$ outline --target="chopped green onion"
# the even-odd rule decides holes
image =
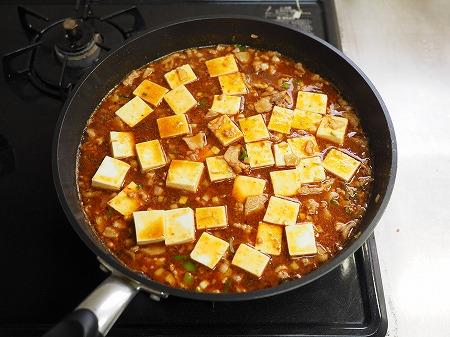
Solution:
[[[245,148],[243,147],[242,146],[239,156],[239,160],[243,161],[247,159],[248,159],[248,154]]]
[[[202,109],[206,108],[207,104],[206,100],[199,100],[198,103],[198,107]]]
[[[246,51],[247,49],[248,48],[244,45],[240,44],[236,44],[235,47],[238,48],[242,53],[242,51]]]
[[[283,88],[285,89],[289,89],[290,87],[290,83],[288,82],[284,82],[282,85]]]
[[[196,264],[193,262],[189,260],[188,260],[184,262],[183,261],[183,266],[187,271],[192,272],[196,270]]]
[[[193,283],[194,279],[193,275],[189,272],[186,272],[184,275],[183,279],[183,283],[188,286],[191,286]]]
[[[174,256],[174,259],[178,261],[182,261],[188,259],[188,256],[184,255],[178,255]]]
[[[227,279],[224,284],[223,292],[226,293],[230,291],[232,285],[232,281],[231,278],[227,278]]]

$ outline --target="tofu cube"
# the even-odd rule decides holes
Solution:
[[[211,77],[215,77],[228,74],[234,73],[239,71],[237,64],[233,55],[230,54],[225,56],[212,59],[205,62],[206,66]]]
[[[213,103],[210,110],[218,113],[232,115],[236,114],[240,111],[241,103],[241,97],[237,96],[221,95],[214,95],[214,98]]]
[[[239,124],[242,131],[244,135],[245,142],[253,142],[268,139],[270,136],[261,113],[250,117],[246,118],[239,119]]]
[[[264,271],[270,259],[270,257],[249,246],[245,244],[240,244],[233,258],[231,263],[236,266],[256,276],[256,277],[260,277]]]
[[[227,226],[227,214],[225,206],[216,206],[214,207],[204,207],[196,208],[195,212],[196,224],[198,230],[205,229],[223,228]]]
[[[247,94],[247,88],[244,81],[243,76],[241,73],[237,72],[238,73],[227,74],[229,75],[223,75],[218,77],[221,88],[224,95],[242,95]]]
[[[277,167],[294,166],[298,164],[298,158],[293,152],[290,145],[286,142],[283,141],[273,146],[275,160],[275,164]]]
[[[191,242],[195,240],[195,230],[194,213],[192,209],[187,207],[188,208],[180,208],[176,209],[168,210],[164,212],[165,219],[164,221],[165,225],[164,229],[165,243],[167,245],[174,245],[187,243]]]
[[[259,224],[257,232],[255,248],[260,251],[267,254],[274,255],[280,255],[281,251],[282,243],[282,227],[277,225],[268,224],[263,222],[259,222]]]
[[[125,188],[109,201],[108,200],[108,205],[115,210],[126,217],[130,216],[137,210],[141,207],[141,202],[138,197],[136,192],[138,191],[138,186],[133,181],[125,187]]]
[[[304,130],[311,133],[316,133],[323,116],[322,114],[303,110],[295,109],[293,113],[293,117],[291,126],[295,129],[299,129]]]
[[[318,93],[311,92],[307,92],[299,91],[297,96],[296,109],[322,114],[326,114],[327,102],[327,95]]]
[[[289,253],[291,256],[308,255],[312,255],[317,253],[317,250],[315,237],[313,224],[309,222],[286,226],[285,228],[288,247]]]
[[[94,187],[113,190],[120,190],[124,181],[126,175],[130,167],[130,165],[120,160],[107,156],[105,157],[94,175],[92,179],[92,186]]]
[[[133,215],[134,222],[136,235],[136,240],[138,245],[142,245],[164,241],[164,224],[165,218],[163,210],[151,210],[149,211],[144,211],[134,212]]]
[[[272,142],[268,141],[258,141],[260,142],[247,143],[246,148],[249,160],[250,166],[253,169],[265,167],[272,166],[276,163],[275,162],[272,151]]]
[[[177,189],[185,190],[191,192],[196,192],[204,169],[204,164],[200,162],[191,161],[183,160],[172,160],[169,167],[166,179],[166,186]]]
[[[335,149],[331,149],[326,156],[323,162],[323,167],[328,171],[340,178],[346,181],[350,181],[353,176],[360,165],[360,162],[352,157],[340,151]]]
[[[208,123],[208,127],[214,134],[218,139],[223,146],[227,146],[237,141],[243,137],[242,133],[239,129],[227,115],[222,115],[213,120]]]
[[[277,106],[274,106],[268,126],[268,130],[279,132],[284,134],[288,134],[290,133],[293,116],[293,111],[289,109]]]
[[[157,123],[161,139],[162,138],[167,138],[179,136],[184,135],[190,133],[190,128],[185,114],[181,114],[179,115],[175,115],[166,117],[158,118]]]
[[[292,225],[296,223],[297,218],[300,206],[301,205],[297,202],[273,196],[269,199],[269,203],[265,214],[263,220],[265,222],[281,225]]]
[[[165,74],[164,76],[171,89],[174,89],[179,86],[188,84],[197,80],[197,77],[189,64],[185,64]]]
[[[238,202],[244,203],[247,197],[251,196],[255,196],[263,194],[266,182],[264,179],[257,178],[253,177],[239,175],[235,178],[232,190],[232,195]]]
[[[162,167],[167,163],[165,154],[159,140],[152,140],[150,141],[144,142],[136,144],[136,150],[142,173],[145,172]]]
[[[165,94],[170,90],[153,82],[148,80],[144,80],[133,92],[134,95],[138,96],[145,101],[155,106],[158,106],[162,100]]]
[[[139,123],[153,111],[140,97],[136,96],[116,111],[115,114],[124,122],[131,127],[133,127]]]
[[[316,134],[317,137],[330,141],[339,145],[343,145],[346,131],[348,123],[348,119],[342,117],[336,116],[326,115],[322,120]]]
[[[232,168],[228,164],[222,156],[217,156],[213,157],[206,157],[206,163],[210,180],[213,182],[221,181],[231,179],[235,177],[235,174]]]
[[[190,255],[191,259],[200,263],[211,269],[215,269],[214,268],[226,252],[229,246],[229,243],[210,234],[204,231],[200,237]]]
[[[114,158],[119,159],[135,156],[135,143],[133,134],[130,132],[122,132],[110,131],[110,139],[112,154]]]
[[[176,115],[177,114],[183,114],[185,113],[198,104],[196,100],[184,85],[181,85],[172,90],[165,94],[164,99]]]
[[[287,141],[291,148],[294,154],[300,159],[320,155],[320,150],[317,144],[315,137],[311,135],[304,135],[304,136],[293,138],[288,139]]]
[[[300,175],[297,169],[288,169],[290,170],[271,171],[270,174],[272,184],[274,193],[274,195],[283,196],[292,196],[297,195],[302,182],[300,179]]]
[[[301,182],[306,184],[311,183],[315,183],[323,181],[326,178],[325,173],[321,158],[319,157],[310,157],[312,158],[307,158],[300,160],[298,167],[297,165],[297,170],[299,174]]]

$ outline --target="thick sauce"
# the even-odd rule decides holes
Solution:
[[[105,97],[89,120],[80,147],[78,182],[81,201],[87,217],[101,240],[111,252],[132,269],[143,273],[154,280],[176,287],[206,292],[243,292],[274,286],[289,279],[300,278],[333,257],[357,231],[357,224],[364,214],[371,187],[371,165],[367,138],[362,130],[356,113],[342,97],[333,85],[294,61],[272,51],[261,51],[237,45],[194,49],[174,53],[134,71]],[[226,206],[228,221],[227,228],[208,230],[211,234],[229,243],[229,248],[213,270],[190,259],[189,255],[203,230],[197,230],[195,242],[165,247],[164,242],[137,246],[132,217],[125,217],[107,205],[118,192],[92,187],[91,180],[105,156],[111,156],[110,131],[132,131],[136,143],[159,139],[168,159],[180,159],[204,162],[206,157],[224,154],[226,150],[207,126],[211,118],[207,115],[213,102],[213,97],[222,93],[218,79],[209,75],[204,61],[229,54],[234,54],[241,73],[245,76],[248,93],[244,95],[241,111],[229,117],[239,126],[238,119],[258,114],[258,102],[263,97],[281,93],[289,96],[280,105],[294,110],[298,90],[327,94],[327,114],[345,117],[348,121],[343,147],[317,137],[317,143],[323,158],[331,148],[338,148],[358,159],[362,163],[349,183],[327,171],[325,181],[302,185],[298,194],[287,198],[301,203],[297,222],[313,222],[318,253],[310,255],[291,257],[288,251],[284,230],[280,255],[272,257],[259,278],[231,264],[236,249],[242,243],[255,246],[258,224],[264,216],[264,211],[244,216],[243,205],[231,197],[233,180],[210,183],[206,167],[196,193],[165,187],[168,165],[142,174],[136,156],[120,159],[130,165],[123,186],[133,182],[138,184],[142,210],[152,209],[165,210],[182,207]],[[186,113],[193,135],[201,131],[206,133],[207,144],[200,150],[191,151],[182,137],[161,139],[156,122],[158,118],[174,115],[173,111],[164,100],[145,118],[134,127],[128,126],[114,113],[132,98],[134,90],[145,78],[169,89],[164,74],[184,64],[190,65],[199,79],[185,86],[199,103]],[[241,174],[266,179],[265,195],[274,195],[269,172],[288,168],[271,167],[253,169]],[[270,131],[270,139],[274,144],[309,132],[293,129],[288,135]],[[267,126],[271,115],[271,110],[262,113]],[[240,138],[236,144],[246,144]]]

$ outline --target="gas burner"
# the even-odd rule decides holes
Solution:
[[[67,18],[63,18],[50,23],[48,18],[30,9],[21,6],[17,8],[20,21],[24,30],[30,41],[29,45],[4,55],[2,61],[5,76],[9,79],[26,78],[39,90],[51,96],[65,98],[72,88],[83,74],[87,71],[112,48],[120,45],[129,37],[136,32],[145,28],[145,22],[139,11],[135,6],[101,17],[94,15],[89,0],[82,5],[77,1],[74,15]],[[13,65],[25,60],[25,66],[22,70]],[[32,24],[37,21],[43,27],[37,28]]]
[[[54,49],[57,57],[61,63],[66,62],[66,67],[77,68],[83,68],[91,65],[97,61],[100,55],[101,48],[97,45],[103,41],[100,33],[96,33],[93,27],[87,22],[71,18],[68,18],[63,21],[62,26],[63,30],[59,41],[55,43]]]

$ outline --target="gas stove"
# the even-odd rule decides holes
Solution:
[[[61,210],[53,185],[51,170],[51,150],[53,131],[62,103],[79,78],[110,50],[116,48],[126,39],[142,30],[189,17],[219,14],[240,14],[280,21],[316,35],[340,48],[334,8],[332,1],[254,1],[152,1],[130,7],[130,2],[111,1],[93,2],[55,0],[43,6],[31,0],[25,5],[0,5],[0,26],[5,33],[0,52],[4,57],[0,84],[3,100],[0,110],[0,181],[3,191],[1,214],[4,229],[0,238],[3,276],[1,280],[3,292],[0,304],[0,336],[39,336],[72,309],[106,277],[94,256],[76,235]],[[173,297],[156,302],[146,292],[138,294],[110,332],[109,336],[200,335],[225,336],[260,335],[269,336],[385,336],[387,327],[387,317],[375,241],[373,235],[357,252],[329,274],[297,290],[265,299],[234,303],[197,302]]]

